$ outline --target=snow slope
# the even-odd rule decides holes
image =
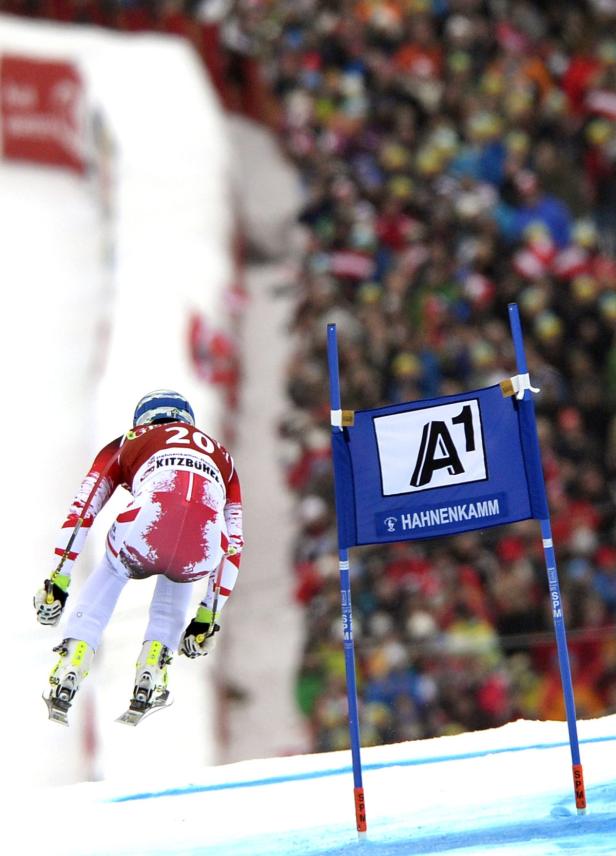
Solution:
[[[495,730],[366,749],[362,752],[369,835],[359,842],[355,830],[349,752],[243,762],[212,768],[194,769],[181,775],[140,778],[126,775],[114,781],[15,794],[12,815],[22,852],[34,852],[35,842],[44,838],[46,856],[198,856],[294,856],[353,854],[360,856],[398,856],[414,854],[525,856],[554,856],[567,853],[582,856],[612,856],[616,851],[616,716],[578,723],[589,805],[586,815],[577,815],[572,793],[566,724],[519,721]]]
[[[172,770],[184,763],[214,763],[214,694],[210,680],[216,662],[192,664],[179,657],[173,665],[174,690],[186,700],[170,709],[166,723],[153,726],[153,734],[164,735],[164,752],[151,753],[152,737],[133,733],[112,721],[128,704],[154,579],[126,586],[90,675],[72,712],[72,729],[51,728],[40,696],[56,658],[50,649],[62,639],[62,628],[41,628],[34,619],[32,595],[54,568],[52,545],[71,498],[99,448],[130,427],[135,402],[153,387],[177,388],[191,399],[200,425],[217,434],[222,406],[218,393],[199,382],[188,357],[187,328],[190,312],[200,312],[217,321],[231,274],[232,201],[228,184],[230,160],[223,115],[195,54],[183,40],[159,36],[128,37],[93,28],[31,23],[0,14],[0,52],[68,59],[77,64],[85,77],[89,103],[103,116],[114,145],[112,218],[105,222],[96,180],[29,164],[0,162],[0,280],[3,284],[0,345],[4,397],[0,436],[4,457],[3,564],[5,576],[3,620],[4,651],[10,655],[10,704],[2,704],[3,733],[8,734],[2,757],[4,785],[61,784],[118,773],[125,769]],[[129,497],[120,489],[99,517],[75,571],[69,606],[101,551],[109,523]]]

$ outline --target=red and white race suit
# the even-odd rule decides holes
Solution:
[[[156,613],[156,599],[177,602],[173,631],[165,634],[164,628],[154,627],[147,639],[167,635],[164,643],[174,648],[179,636],[179,613],[184,611],[189,587],[175,585],[208,578],[202,603],[211,608],[218,567],[222,565],[216,611],[218,615],[236,583],[243,544],[241,495],[239,479],[229,452],[218,442],[197,428],[180,421],[134,428],[110,443],[99,452],[73,500],[56,543],[56,567],[80,518],[82,522],[60,572],[69,575],[96,517],[117,487],[124,486],[133,496],[125,509],[118,514],[107,535],[105,559],[87,581],[76,610],[69,618],[69,635],[85,639],[95,648],[123,585],[127,579],[160,575],[152,607]]]

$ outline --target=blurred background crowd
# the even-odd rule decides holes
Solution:
[[[616,418],[616,1],[608,0],[543,1],[503,0],[253,0],[246,2],[14,0],[0,4],[2,11],[124,28],[173,32],[190,38],[209,67],[227,105],[268,123],[301,176],[306,201],[300,217],[301,252],[295,282],[296,308],[289,334],[295,346],[287,371],[288,413],[280,426],[281,457],[289,487],[297,499],[298,530],[292,560],[296,597],[305,607],[305,642],[295,690],[316,751],[348,746],[336,536],[329,437],[326,323],[338,326],[343,407],[357,409],[463,391],[492,384],[516,373],[507,319],[507,302],[519,302],[535,398],[579,717],[616,713]],[[497,726],[516,718],[565,719],[543,552],[536,521],[451,538],[353,550],[351,560],[362,743],[368,745]]]
[[[336,541],[328,447],[328,389],[325,345],[326,321],[336,321],[341,339],[342,402],[345,408],[363,408],[483,387],[515,373],[506,304],[516,299],[522,314],[539,419],[545,472],[560,563],[579,716],[616,711],[616,550],[613,546],[616,424],[612,418],[616,377],[616,9],[614,4],[453,0],[365,0],[361,2],[271,3],[261,22],[268,80],[281,106],[281,139],[304,178],[307,201],[301,217],[306,240],[293,331],[297,347],[288,372],[288,393],[294,407],[281,429],[288,455],[288,482],[297,493],[302,527],[295,549],[296,596],[306,605],[306,644],[297,686],[298,701],[312,725],[315,747],[326,750],[346,746],[343,662],[341,653]],[[536,522],[449,539],[351,551],[363,741],[379,743],[495,726],[515,718],[564,718],[543,553]]]

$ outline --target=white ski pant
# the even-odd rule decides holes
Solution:
[[[64,633],[65,638],[73,638],[85,641],[96,651],[121,593],[128,580],[127,576],[114,566],[106,553],[97,568],[90,574],[79,594],[77,603],[69,615]],[[187,613],[193,590],[193,582],[175,582],[159,573],[149,610],[149,618],[143,640],[158,640],[173,651],[177,651],[181,635],[187,623]]]

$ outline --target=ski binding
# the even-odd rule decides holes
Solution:
[[[173,699],[170,695],[169,690],[164,690],[153,702],[149,703],[139,698],[139,694],[132,699],[129,708],[115,721],[132,726],[136,726],[144,719],[153,713],[168,707],[173,703]]]
[[[42,697],[46,704],[48,709],[48,718],[52,721],[69,727],[68,716],[68,711],[71,705],[67,699],[61,697],[47,696],[43,693]]]

